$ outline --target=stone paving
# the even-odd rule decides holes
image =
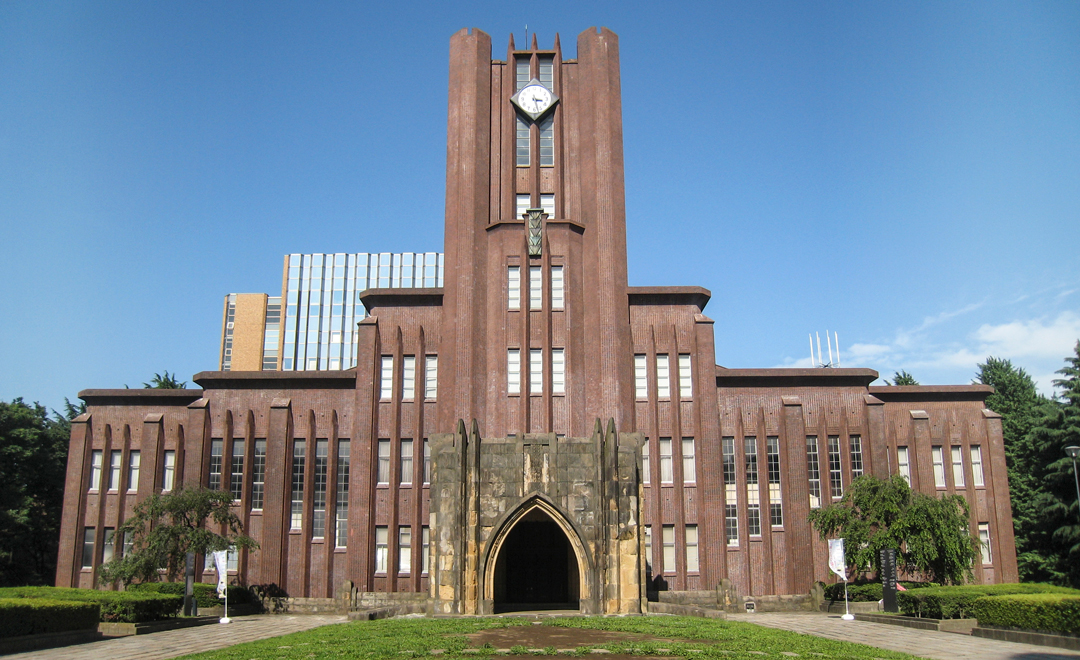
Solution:
[[[823,614],[756,613],[728,615],[728,620],[744,622],[832,639],[859,643],[937,660],[1060,660],[1080,658],[1080,653],[1064,649],[992,640],[954,633],[910,629],[900,626],[859,621],[843,621],[839,615]]]
[[[79,645],[21,653],[4,656],[4,660],[163,660],[193,653],[225,648],[233,645],[297,632],[325,625],[346,622],[347,618],[342,615],[253,615],[236,617],[228,624],[211,624],[142,635],[115,638]]]

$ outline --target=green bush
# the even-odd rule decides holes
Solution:
[[[106,622],[118,622],[133,623],[157,620],[176,616],[182,607],[183,599],[174,595],[67,588],[45,587],[14,587],[0,589],[0,598],[48,599],[96,603],[100,605],[100,620]]]
[[[132,585],[127,588],[131,591],[168,594],[184,596],[185,584],[181,582],[157,582]],[[193,590],[195,599],[199,607],[213,607],[223,604],[217,595],[216,585],[203,583],[195,583]],[[251,594],[247,588],[235,585],[228,585],[228,598],[230,606],[250,603],[252,599]]]
[[[41,598],[0,598],[0,638],[47,633],[53,633],[79,630],[96,629],[99,621],[100,609],[98,603],[66,601]]]
[[[938,619],[961,618],[971,618],[973,601],[986,596],[1045,593],[1080,596],[1080,590],[1037,583],[1019,584],[973,585],[921,588],[898,593],[897,601],[901,612],[906,615]]]
[[[979,626],[990,626],[1009,627],[1050,632],[1055,633],[1080,634],[1080,595],[1048,594],[1033,594],[987,596],[976,599],[971,607],[971,612],[979,621]]]
[[[848,601],[853,602],[875,602],[883,599],[883,586],[881,582],[860,581],[848,582]],[[839,582],[825,587],[824,592],[825,598],[835,601],[844,601],[844,582]],[[917,582],[900,582],[907,590],[926,586],[931,583]]]

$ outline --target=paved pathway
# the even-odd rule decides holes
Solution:
[[[939,660],[1073,660],[1080,657],[1080,653],[1064,649],[992,640],[952,633],[911,629],[900,626],[859,621],[843,621],[839,615],[816,614],[756,613],[728,615],[728,620],[745,622],[838,640],[861,643],[881,648]]]
[[[163,660],[188,654],[225,648],[235,644],[273,637],[335,623],[343,623],[348,619],[342,615],[254,615],[233,617],[231,624],[212,624],[142,635],[116,638],[84,644],[3,656],[5,660],[27,660],[31,659],[52,660]]]

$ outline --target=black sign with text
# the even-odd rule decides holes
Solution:
[[[880,575],[883,587],[883,610],[886,612],[898,612],[898,608],[896,600],[897,586],[896,557],[896,549],[881,549],[881,571]]]

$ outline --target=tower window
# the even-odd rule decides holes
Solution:
[[[245,456],[244,447],[244,439],[240,438],[234,438],[232,445],[232,451],[230,465],[230,471],[229,484],[230,492],[234,501],[240,501],[243,491],[244,461]]]
[[[554,87],[553,82],[553,71],[554,67],[553,58],[550,56],[544,56],[539,58],[539,75],[538,80],[551,91]]]
[[[673,483],[672,453],[672,442],[671,438],[660,437],[659,439],[660,461],[660,475],[661,483]]]
[[[543,394],[543,357],[541,349],[530,349],[529,354],[529,364],[530,394]]]
[[[377,483],[383,485],[389,484],[390,475],[390,440],[387,438],[379,438],[377,445],[377,455],[378,459],[377,470]]]
[[[381,400],[389,400],[392,398],[393,386],[393,356],[382,356],[381,361],[380,396]]]
[[[413,440],[410,438],[402,438],[400,445],[400,483],[403,485],[411,485],[413,480]]]
[[[695,457],[694,438],[690,437],[682,437],[682,453],[683,479],[684,483],[696,483],[696,464]]]
[[[429,400],[433,400],[437,398],[438,370],[438,359],[437,355],[428,355],[426,358],[425,379],[426,377],[425,388],[425,398]]]
[[[564,308],[565,301],[564,280],[564,271],[563,266],[551,266],[551,308],[554,310],[560,310]]]
[[[542,309],[543,290],[543,276],[542,267],[538,266],[531,266],[529,269],[530,282],[529,293],[530,310],[538,310]]]
[[[516,76],[516,84],[515,91],[521,89],[529,83],[531,79],[530,57],[526,55],[521,58],[516,60],[515,72]]]
[[[516,206],[516,213],[515,218],[521,220],[525,215],[527,211],[531,206],[531,195],[528,193],[518,193],[515,198]]]
[[[549,218],[553,218],[556,216],[555,201],[555,194],[540,194],[540,205],[543,210],[547,214]]]
[[[519,394],[521,383],[521,362],[520,349],[508,349],[508,358],[507,369],[508,381],[507,385],[509,394]]]
[[[683,399],[688,399],[692,398],[692,385],[691,362],[691,358],[689,354],[678,354],[678,361],[680,397]]]
[[[647,357],[643,354],[634,354],[634,361],[635,391],[637,400],[644,400],[648,398],[647,377]]]
[[[415,356],[408,355],[403,357],[402,366],[403,381],[402,382],[402,400],[409,401],[413,400],[415,388],[415,372],[416,360]]]
[[[519,167],[529,167],[531,159],[531,139],[530,123],[519,115],[516,115],[516,165]]]
[[[554,165],[554,132],[553,128],[554,118],[554,112],[551,112],[539,120],[538,124],[539,128],[539,147],[540,165],[549,167]]]
[[[508,310],[520,310],[521,285],[521,279],[520,266],[508,266]]]
[[[552,349],[552,394],[565,394],[565,349],[558,349]]]

